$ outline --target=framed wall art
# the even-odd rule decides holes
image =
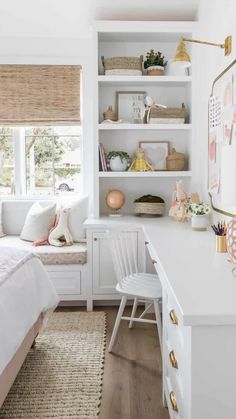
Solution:
[[[159,170],[165,170],[167,169],[166,164],[166,159],[169,153],[169,142],[167,141],[140,141],[139,143],[139,147],[143,149],[145,154],[145,159],[152,165],[153,169],[154,170],[158,171]]]
[[[123,123],[144,123],[145,111],[145,102],[146,92],[142,91],[116,91],[116,112],[119,120],[122,120]]]
[[[236,216],[236,189],[235,185],[236,179],[236,59],[228,67],[217,76],[212,85],[211,95],[209,99],[208,122],[209,131],[208,136],[208,190],[214,210],[228,216]]]

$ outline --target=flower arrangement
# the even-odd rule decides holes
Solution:
[[[186,213],[186,215],[190,217],[195,216],[202,215],[206,215],[210,213],[211,209],[209,205],[208,204],[200,203],[188,203],[190,204],[186,204],[186,209],[185,207]]]

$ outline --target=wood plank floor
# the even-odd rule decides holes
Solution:
[[[135,324],[132,329],[128,329],[128,322],[122,320],[117,339],[112,354],[108,353],[106,348],[105,366],[101,404],[99,419],[168,419],[169,416],[166,409],[162,405],[162,364],[156,327],[148,324]],[[118,309],[114,307],[104,308],[104,310],[107,314],[107,344],[109,341]],[[126,314],[130,313],[131,308],[127,308]]]
[[[94,310],[104,310],[107,314],[107,342],[103,383],[103,387],[99,419],[169,419],[168,411],[162,406],[162,365],[159,345],[157,335],[156,327],[148,324],[137,324],[131,329],[128,328],[128,323],[124,321],[121,322],[117,340],[112,354],[107,353],[107,349],[117,312],[117,307],[98,307]],[[131,308],[127,308],[126,313],[130,313]]]

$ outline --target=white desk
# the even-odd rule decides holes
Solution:
[[[236,419],[236,367],[235,363],[236,343],[236,278],[231,274],[232,267],[227,260],[227,255],[215,253],[214,235],[211,231],[205,232],[193,232],[189,224],[179,224],[167,217],[154,219],[131,217],[124,217],[115,220],[107,217],[96,220],[89,220],[88,227],[99,226],[105,229],[117,223],[123,227],[130,225],[142,228],[149,252],[152,258],[157,261],[155,267],[159,275],[163,288],[163,381],[166,401],[168,405],[171,419]],[[169,394],[173,391],[175,395],[178,407],[178,412],[174,411],[170,401]],[[169,356],[173,350],[178,363],[178,369],[172,367]],[[178,326],[172,323],[169,314],[172,309],[178,319]]]

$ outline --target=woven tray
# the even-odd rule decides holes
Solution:
[[[120,69],[138,70],[142,71],[142,68],[143,56],[137,57],[115,57],[107,58],[105,59],[103,55],[101,58],[103,66],[105,71],[109,70]]]
[[[178,118],[185,119],[187,115],[186,108],[184,107],[182,108],[154,108],[150,110],[149,118],[152,119],[156,118],[167,119]]]
[[[163,203],[159,203],[141,202],[137,202],[135,203],[134,204],[134,213],[138,215],[151,215],[155,216],[159,215],[163,215],[165,211],[165,204]]]

